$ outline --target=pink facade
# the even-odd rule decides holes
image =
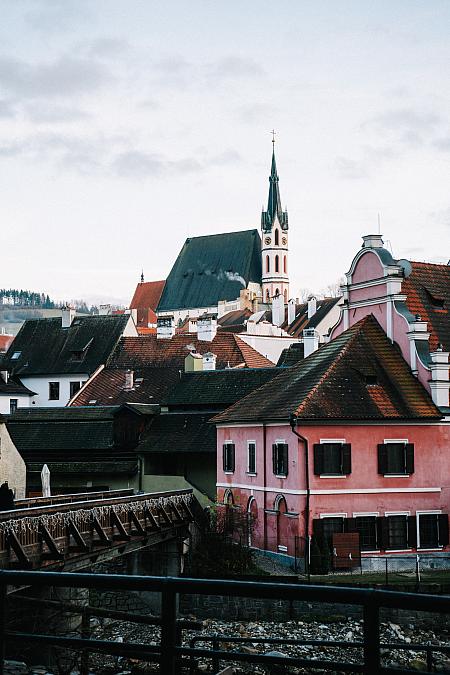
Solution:
[[[315,520],[325,518],[387,517],[394,515],[417,516],[417,546],[405,546],[404,551],[427,550],[442,550],[442,545],[422,545],[420,539],[419,520],[425,513],[448,514],[450,509],[450,424],[437,423],[373,423],[315,424],[298,426],[297,431],[308,440],[309,450],[310,508],[308,532],[312,534]],[[253,546],[294,556],[296,536],[305,537],[307,531],[305,519],[306,496],[305,445],[292,431],[288,424],[268,425],[218,426],[217,489],[218,503],[231,503],[254,515]],[[351,472],[345,476],[320,476],[314,474],[314,445],[334,441],[351,444]],[[414,471],[408,475],[386,476],[378,473],[378,444],[399,441],[414,445]],[[288,469],[286,477],[275,477],[273,470],[272,445],[284,442],[288,447]],[[234,471],[223,471],[223,444],[233,443],[235,456]],[[248,473],[248,444],[252,442],[256,443],[256,472]]]

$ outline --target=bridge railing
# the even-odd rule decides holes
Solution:
[[[424,645],[380,642],[380,608],[390,608],[421,612],[450,613],[450,597],[443,596],[403,593],[381,590],[340,587],[179,578],[111,575],[2,571],[0,575],[0,642],[3,650],[0,654],[0,675],[3,673],[4,646],[14,642],[53,646],[74,651],[81,655],[87,651],[133,658],[149,662],[158,662],[161,675],[174,675],[183,672],[183,667],[192,668],[196,658],[210,659],[217,669],[221,662],[254,663],[291,667],[346,672],[359,672],[369,675],[387,674],[394,675],[403,672],[421,672],[383,665],[381,653],[388,649],[409,650],[413,652],[423,650],[427,656],[428,672],[433,669],[433,652],[450,653],[450,647],[438,645]],[[317,648],[328,647],[328,659],[323,654],[317,658],[318,651],[312,653],[312,658],[301,656],[270,655],[245,651],[230,651],[228,636],[205,636],[204,643],[212,642],[212,648],[182,644],[177,626],[177,594],[212,596],[229,596],[278,600],[354,605],[362,607],[363,625],[362,639],[341,641],[308,640],[296,642]],[[9,630],[7,615],[7,591],[14,587],[32,586],[36,588],[57,587],[159,593],[161,597],[160,642],[151,644],[126,642],[120,643],[82,637],[67,637]],[[330,655],[333,647],[348,648],[351,654],[359,653],[361,658],[343,661]],[[219,649],[222,642],[228,642],[228,649]],[[238,638],[235,643],[246,642]]]
[[[96,491],[54,495],[47,497],[40,496],[38,497],[30,497],[15,501],[15,510],[34,507],[49,506],[73,502],[88,501],[95,499],[130,496],[134,494],[134,489],[128,489],[101,491]]]

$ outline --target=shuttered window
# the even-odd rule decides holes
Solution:
[[[248,442],[248,473],[253,474],[257,473],[256,472],[256,446],[255,442]]]
[[[288,476],[288,444],[282,443],[276,443],[272,445],[273,455],[273,471],[274,475],[284,477]]]
[[[408,475],[414,473],[414,444],[401,442],[397,443],[378,444],[378,473],[384,475]]]
[[[224,443],[223,446],[223,468],[224,472],[234,472],[235,468],[235,445],[232,443]]]
[[[429,549],[442,547],[448,545],[449,541],[449,529],[448,514],[418,514],[419,524],[419,540],[418,544],[421,549]]]
[[[327,443],[314,444],[314,475],[349,475],[351,472],[351,445],[346,443],[334,443],[331,442]]]

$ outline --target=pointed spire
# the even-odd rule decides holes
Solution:
[[[282,209],[279,187],[279,178],[277,170],[274,146],[275,144],[275,132],[273,131],[273,137],[272,142],[273,146],[271,166],[271,173],[269,179],[269,190],[267,211],[262,210],[261,223],[263,231],[270,231],[276,215],[283,230],[288,230],[288,213]]]

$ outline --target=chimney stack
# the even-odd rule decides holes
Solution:
[[[319,334],[313,329],[304,329],[303,332],[304,354],[304,358],[305,358],[318,349],[319,345]]]
[[[308,315],[308,319],[310,319],[316,313],[317,309],[317,299],[314,297],[310,297],[307,302],[308,306],[307,311]]]
[[[127,390],[132,390],[134,386],[134,371],[132,370],[127,370],[125,374],[125,382],[124,389]]]
[[[100,304],[99,307],[99,315],[109,315],[112,313],[112,309],[110,304]]]
[[[175,331],[174,316],[161,316],[157,318],[157,339],[171,339],[175,335]]]
[[[431,375],[430,388],[433,401],[437,407],[449,407],[449,401],[450,386],[449,377],[449,352],[443,351],[442,346],[438,345],[437,351],[429,353],[431,361],[430,365]]]
[[[281,294],[273,297],[272,302],[272,324],[278,327],[282,325],[285,319],[285,313],[284,296]]]
[[[363,239],[363,248],[384,248],[384,243],[382,239],[382,234],[370,234],[362,237]]]
[[[216,355],[211,352],[208,352],[203,355],[203,370],[206,371],[215,370],[216,368]]]
[[[217,315],[213,314],[205,314],[197,318],[197,336],[198,340],[205,341],[213,341],[216,335],[217,331]]]
[[[295,319],[296,313],[296,302],[295,298],[293,298],[288,301],[288,324],[291,325]]]
[[[62,328],[68,328],[70,327],[75,316],[75,309],[70,306],[71,305],[66,305],[61,309],[62,315]]]
[[[203,359],[202,355],[196,352],[190,352],[185,358],[184,364],[184,368],[185,372],[197,372],[203,370]]]

